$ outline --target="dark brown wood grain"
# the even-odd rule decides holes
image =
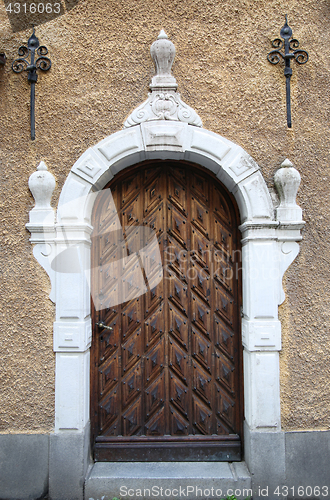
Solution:
[[[94,453],[97,460],[194,460],[208,459],[213,460],[241,460],[242,412],[242,360],[239,313],[241,296],[240,255],[237,208],[234,199],[213,175],[194,165],[182,162],[144,162],[130,169],[110,183],[96,200],[93,213],[92,258],[92,312],[93,330],[91,376],[91,415]],[[99,320],[114,329],[110,331],[94,326]],[[159,278],[158,254],[161,258],[163,277]],[[145,292],[137,296],[139,289]]]

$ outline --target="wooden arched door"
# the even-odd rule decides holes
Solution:
[[[142,163],[117,176],[98,197],[93,210],[92,261],[92,309],[93,335],[91,354],[91,415],[95,460],[240,460],[242,428],[242,359],[240,335],[240,250],[237,209],[234,199],[212,174],[195,165],[182,162],[155,161]],[[102,328],[102,324],[114,329]]]

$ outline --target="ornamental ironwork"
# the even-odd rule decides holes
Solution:
[[[299,64],[305,64],[308,60],[309,57],[307,51],[299,49],[299,41],[293,38],[290,40],[292,36],[292,29],[288,26],[287,15],[285,17],[286,21],[280,32],[280,35],[283,41],[279,38],[273,39],[272,46],[277,50],[272,50],[267,56],[268,61],[274,65],[278,64],[283,59],[285,63],[284,74],[286,78],[286,97],[287,119],[287,127],[292,128],[291,113],[290,81],[292,74],[292,69],[290,66],[291,60],[294,59]],[[285,49],[283,54],[280,49]]]
[[[19,58],[13,61],[12,66],[12,70],[16,73],[20,73],[24,71],[28,71],[28,80],[31,85],[30,106],[31,139],[35,140],[35,84],[38,78],[37,71],[39,69],[43,71],[48,71],[51,67],[51,60],[46,56],[48,53],[48,49],[44,46],[40,46],[38,38],[35,35],[35,31],[33,28],[33,33],[29,39],[27,45],[19,47],[18,52]],[[30,62],[28,59],[30,56]]]

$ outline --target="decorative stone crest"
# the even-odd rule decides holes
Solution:
[[[176,92],[177,86],[176,80],[171,73],[171,70],[175,55],[175,49],[174,45],[168,38],[163,29],[157,39],[152,45],[150,50],[152,58],[154,62],[156,73],[152,80],[150,85],[151,93],[149,93],[148,99],[133,111],[124,123],[124,129],[146,121],[159,120],[171,120],[184,122],[195,126],[202,127],[202,121],[196,112],[181,100],[180,95]]]

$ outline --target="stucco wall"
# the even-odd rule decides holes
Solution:
[[[219,2],[212,0],[166,1],[152,0],[81,0],[69,12],[35,28],[40,42],[48,47],[53,66],[48,73],[40,74],[36,90],[36,141],[29,139],[29,87],[26,74],[17,75],[11,71],[11,63],[17,56],[17,48],[29,38],[31,30],[13,32],[3,4],[0,8],[1,51],[6,51],[7,66],[0,68],[1,171],[1,248],[0,261],[2,282],[0,328],[1,368],[0,432],[45,432],[52,429],[54,418],[54,356],[52,350],[52,325],[55,309],[48,298],[49,284],[47,277],[33,257],[28,233],[24,226],[34,202],[27,186],[28,178],[42,159],[58,180],[53,199],[54,207],[70,167],[86,149],[108,135],[120,129],[129,112],[145,99],[153,70],[149,49],[162,27],[176,46],[177,54],[173,69],[183,100],[198,112],[205,127],[241,145],[259,164],[269,187],[273,187],[273,174],[287,156],[300,172],[302,179],[298,202],[303,209],[306,226],[299,256],[285,276],[287,298],[280,311],[283,327],[283,350],[281,354],[281,388],[283,427],[287,429],[328,429],[330,408],[329,329],[330,280],[329,275],[329,182],[330,42],[329,38],[330,8],[328,1],[294,0],[288,4],[281,0],[230,0]],[[293,64],[292,93],[293,129],[286,129],[285,86],[283,67],[270,65],[265,58],[284,23],[285,12],[302,49],[308,50],[310,59],[304,67]]]

